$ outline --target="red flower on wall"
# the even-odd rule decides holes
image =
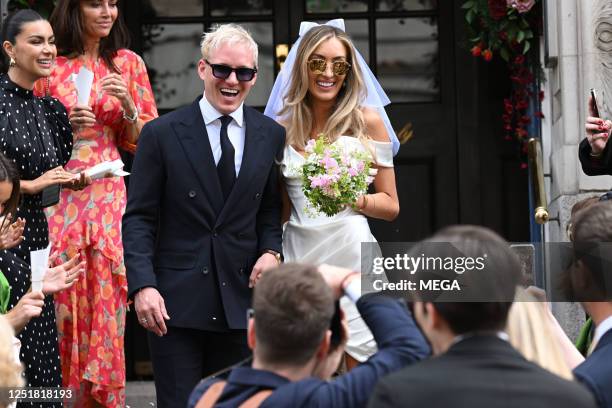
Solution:
[[[534,32],[541,27],[541,9],[538,4],[540,0],[468,0],[463,3],[462,7],[466,12],[468,37],[473,46],[470,50],[474,57],[481,57],[488,62],[498,55],[507,62],[512,89],[510,95],[504,99],[501,118],[506,140],[518,142],[521,154],[525,161],[526,144],[529,138],[528,126],[537,118],[543,117],[539,108],[529,109],[531,103],[542,101],[543,95],[535,86],[541,70],[535,47],[530,46],[535,39]]]
[[[506,16],[507,12],[507,7],[506,0],[488,0],[489,13],[492,19],[499,20]]]

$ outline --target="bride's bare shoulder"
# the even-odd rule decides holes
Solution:
[[[363,107],[362,110],[363,115],[366,126],[366,131],[369,137],[376,141],[385,142],[389,142],[390,140],[386,130],[386,128],[381,116],[375,109],[368,107]]]

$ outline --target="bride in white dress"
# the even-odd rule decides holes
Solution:
[[[286,262],[325,263],[361,271],[361,242],[377,242],[369,228],[366,216],[392,221],[399,214],[399,208],[393,164],[395,134],[389,135],[392,131],[382,105],[370,107],[366,105],[366,96],[371,96],[365,82],[374,78],[363,74],[365,64],[343,29],[343,22],[334,21],[322,26],[311,23],[302,23],[300,40],[295,44],[283,70],[279,75],[265,112],[284,125],[287,132],[287,142],[281,167],[286,192],[285,219],[283,238],[283,254]],[[321,134],[330,142],[340,146],[346,151],[357,149],[370,152],[378,172],[373,182],[374,193],[359,196],[354,208],[348,207],[331,218],[323,214],[316,216],[305,213],[306,199],[302,190],[301,170],[307,142]],[[341,303],[349,324],[348,354],[358,361],[363,361],[376,350],[375,342],[351,301],[343,299]]]

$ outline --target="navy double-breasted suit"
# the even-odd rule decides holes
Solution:
[[[246,329],[245,312],[250,305],[251,293],[248,283],[252,267],[263,249],[271,249],[281,253],[280,198],[278,187],[278,167],[284,146],[285,134],[281,126],[252,108],[244,106],[246,128],[244,152],[241,168],[231,194],[224,202],[213,156],[197,100],[191,105],[165,115],[144,125],[132,169],[126,213],[123,218],[123,238],[130,296],[139,289],[148,286],[156,287],[163,297],[171,319],[168,325],[206,330],[216,328],[218,324],[212,317],[220,318],[219,312],[223,312],[231,329]]]
[[[230,195],[224,200],[210,143],[197,99],[193,104],[165,115],[146,124],[141,133],[130,180],[126,212],[123,218],[123,242],[128,281],[128,293],[131,298],[142,288],[155,287],[162,296],[170,319],[166,321],[167,333],[159,338],[149,331],[149,342],[154,369],[158,407],[183,406],[190,392],[201,378],[248,356],[250,352],[246,344],[246,312],[251,302],[251,290],[248,286],[253,265],[265,249],[281,252],[280,197],[278,165],[282,157],[285,139],[284,128],[252,108],[243,106],[244,146],[240,170]]]

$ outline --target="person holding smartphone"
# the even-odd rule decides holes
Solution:
[[[589,111],[585,126],[586,130],[586,138],[579,144],[579,157],[584,173],[591,176],[602,175],[612,175],[612,149],[608,142],[612,128],[612,121],[601,118],[596,94],[595,90],[591,89],[591,94],[588,101]]]

